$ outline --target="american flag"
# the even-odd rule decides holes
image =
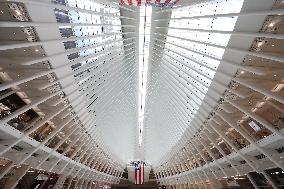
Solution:
[[[139,163],[135,163],[135,184],[143,184],[144,182],[144,162],[137,162]]]
[[[164,4],[165,5],[169,4],[173,5],[175,4],[180,0],[146,0],[146,2],[144,3],[149,4],[156,5],[160,5]],[[120,0],[120,4],[122,5],[124,4],[128,5],[141,6],[142,2],[142,0]]]

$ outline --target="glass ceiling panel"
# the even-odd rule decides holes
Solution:
[[[243,0],[215,0],[207,2],[198,4],[198,5],[189,6],[177,9],[174,10],[174,15],[173,13],[172,18],[178,18],[187,16],[199,16],[217,14],[236,13],[240,12],[241,9],[243,4]]]
[[[180,127],[172,130],[174,133],[163,131],[163,135],[170,137],[175,136],[171,142],[163,143],[164,148],[168,147],[171,148],[183,134],[183,129],[189,126],[191,121],[194,117],[202,103],[206,95],[220,63],[217,59],[222,59],[225,52],[225,48],[228,45],[231,35],[225,34],[211,33],[210,30],[225,31],[233,31],[238,17],[225,17],[189,18],[195,16],[214,15],[219,14],[236,13],[240,12],[243,4],[243,0],[215,0],[186,7],[173,9],[169,25],[168,36],[156,32],[157,40],[160,35],[167,37],[165,41],[160,40],[161,43],[166,42],[164,47],[157,44],[155,48],[162,57],[154,53],[156,60],[158,56],[162,63],[163,70],[161,74],[163,79],[169,76],[171,81],[172,87],[176,85],[178,92],[181,96],[186,96],[189,107],[185,114],[189,113],[190,116],[185,115],[187,121],[185,124],[181,119],[185,117],[176,111]],[[165,128],[173,128],[175,124],[167,123],[163,123]],[[151,149],[158,149],[159,140]],[[211,45],[219,45],[225,47],[219,48]],[[161,49],[165,49],[163,54]],[[174,114],[174,111],[169,114]],[[161,154],[167,152],[161,152]],[[151,156],[149,152],[149,158]]]
[[[216,0],[196,5],[178,9],[174,9],[172,13],[172,20],[170,21],[169,37],[167,37],[167,42],[165,48],[171,50],[166,52],[166,55],[177,57],[176,59],[182,64],[187,66],[193,77],[192,78],[199,82],[193,83],[198,90],[205,94],[209,87],[217,69],[220,63],[219,61],[203,55],[206,54],[212,57],[222,59],[225,49],[207,45],[208,43],[219,44],[225,46],[229,43],[230,35],[225,34],[212,34],[208,32],[196,31],[190,31],[190,29],[212,30],[229,31],[233,30],[238,17],[225,17],[209,18],[187,19],[174,20],[173,18],[178,18],[216,14],[236,13],[240,11],[244,0]],[[205,95],[197,94],[201,100],[205,97]],[[191,28],[188,30],[179,30],[179,28]],[[197,100],[198,104],[200,105],[202,101]],[[183,39],[188,39],[193,41],[186,41]],[[178,38],[172,37],[170,36],[178,36]],[[172,28],[178,28],[176,29],[170,29]]]
[[[219,45],[226,46],[230,38],[230,34],[222,34],[205,32],[197,31],[191,31],[187,30],[187,31],[175,29],[170,29],[168,33],[170,37],[171,36],[180,37],[182,36],[182,38],[192,40],[196,40],[196,36],[198,36],[198,40],[201,42],[205,42]],[[218,39],[223,38],[221,41]]]
[[[196,88],[206,94],[207,90],[211,83],[211,81],[214,77],[215,73],[220,63],[219,61],[206,56],[205,58],[202,54],[206,54],[215,58],[221,59],[226,49],[214,47],[203,43],[202,42],[217,44],[216,43],[226,46],[230,38],[230,35],[218,34],[214,34],[214,37],[211,36],[212,34],[208,32],[191,31],[185,32],[178,29],[169,29],[169,35],[176,36],[176,32],[178,31],[179,35],[179,39],[172,37],[167,37],[166,49],[171,49],[172,56],[178,57],[178,61],[187,66],[190,70],[192,74],[197,76],[204,82],[200,82],[200,86],[196,83],[194,88]],[[172,14],[172,18],[178,18],[192,16],[198,16],[214,14],[222,14],[239,12],[243,4],[243,0],[216,0],[201,4],[173,10]],[[169,27],[172,28],[185,28],[207,30],[215,30],[232,31],[238,18],[236,17],[219,17],[215,18],[184,19],[179,20],[171,19]],[[197,42],[185,41],[180,38],[190,39]],[[201,100],[206,96],[197,94]],[[202,101],[197,100],[198,104],[200,105]],[[180,55],[186,55],[184,56],[178,56]]]
[[[78,49],[78,52],[74,53],[68,55],[71,62],[81,57],[91,57],[86,60],[81,61],[75,65],[71,66],[72,70],[76,71],[86,64],[96,64],[98,59],[106,57],[106,52],[117,49],[123,46],[123,42],[119,39],[122,39],[121,26],[121,20],[117,17],[112,17],[97,15],[94,11],[94,14],[86,13],[72,10],[68,11],[56,10],[57,15],[64,15],[64,17],[58,17],[60,21],[67,21],[71,23],[85,23],[102,24],[99,26],[86,26],[64,27],[72,29],[72,35],[78,37],[83,36],[87,37],[84,39],[75,41],[75,47],[77,48],[91,47],[86,49],[80,50]],[[115,13],[116,15],[120,15],[120,12],[118,8],[109,8],[89,0],[80,1],[76,0],[67,0],[67,5],[71,7],[76,7],[84,9],[88,9],[88,6],[92,10],[99,12],[108,13]],[[79,73],[80,74],[75,74],[76,79],[80,79],[80,78],[89,71],[86,69]],[[84,82],[86,78],[84,78],[77,84]],[[65,20],[61,19],[59,18],[64,18]],[[91,46],[98,45],[95,47]]]

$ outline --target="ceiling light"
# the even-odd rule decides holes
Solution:
[[[271,23],[267,26],[272,27],[274,26],[274,23]]]
[[[40,50],[36,49],[35,48],[35,52],[38,52]]]
[[[17,15],[21,15],[21,12],[18,10],[15,11]]]
[[[243,74],[246,72],[242,71],[239,73]]]
[[[262,41],[261,41],[257,43],[257,47],[261,47],[262,46],[264,42]]]

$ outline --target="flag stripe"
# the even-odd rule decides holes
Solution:
[[[128,0],[128,5],[132,6],[130,5],[132,5],[132,0]]]
[[[125,5],[125,4],[131,5],[129,6],[133,5],[133,0],[127,0],[127,3],[124,1],[126,0],[120,0],[120,5]],[[164,3],[164,4],[168,4],[170,3],[175,4],[179,2],[179,0],[171,1],[173,0],[165,0]],[[137,6],[141,6],[142,2],[141,1],[143,0],[136,0],[136,2]],[[161,0],[154,0],[157,5],[161,4]],[[152,2],[152,0],[146,0],[146,4],[151,4]]]
[[[135,166],[135,184],[137,184],[137,168]]]
[[[141,184],[145,183],[144,182],[144,163],[141,163]]]
[[[145,173],[144,166],[145,166],[143,162],[143,183],[144,185],[144,180],[145,178],[144,179]]]
[[[139,166],[139,184],[141,184],[141,163]]]
[[[136,0],[137,2],[137,6],[141,6],[141,0]]]

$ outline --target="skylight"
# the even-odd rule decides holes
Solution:
[[[138,90],[139,95],[138,100],[139,100],[138,104],[139,112],[138,122],[139,130],[139,146],[142,146],[143,134],[144,117],[145,101],[146,94],[147,76],[148,67],[149,49],[150,35],[151,25],[151,21],[152,7],[150,6],[141,6],[140,9],[140,13],[139,34],[139,92]]]
[[[190,124],[198,112],[201,105],[206,96],[212,81],[220,64],[231,36],[230,34],[223,34],[213,31],[233,31],[238,17],[201,17],[207,15],[214,15],[240,12],[243,4],[243,0],[214,0],[189,6],[173,9],[168,26],[161,24],[161,21],[168,21],[166,16],[162,17],[163,11],[154,14],[160,14],[155,17],[156,30],[152,41],[156,41],[153,47],[153,65],[151,65],[152,75],[156,75],[160,82],[148,84],[152,86],[152,91],[148,91],[149,94],[154,92],[159,96],[153,95],[147,98],[159,99],[159,103],[157,100],[147,100],[147,112],[158,107],[164,106],[155,116],[151,116],[147,121],[147,129],[151,130],[151,135],[147,136],[147,143],[152,144],[146,147],[146,157],[154,164],[158,162],[161,157],[176,144]],[[180,103],[180,107],[167,108],[175,106]],[[163,31],[168,27],[169,29],[167,33]],[[216,48],[215,44],[221,46]],[[161,152],[161,148],[166,149]]]
[[[227,34],[227,35],[213,34],[209,32],[204,32],[201,30],[210,30],[233,31],[236,22],[238,17],[224,17],[210,18],[188,19],[174,19],[177,18],[199,16],[218,13],[219,14],[233,13],[240,12],[244,0],[231,0],[227,1],[221,0],[215,0],[213,1],[204,3],[174,10],[172,13],[172,18],[170,22],[167,40],[165,47],[165,51],[164,60],[169,61],[177,61],[185,64],[184,57],[190,61],[186,64],[190,70],[192,79],[198,82],[190,83],[193,90],[199,92],[189,94],[189,99],[197,99],[193,103],[199,107],[201,104],[219,66],[220,61],[210,58],[210,56],[215,58],[222,59],[226,48],[219,48],[205,44],[203,43],[220,44],[226,47],[229,41],[231,35]],[[182,30],[184,28],[189,28],[186,31]],[[198,29],[201,31],[196,31],[193,29]],[[199,67],[199,69],[195,69],[195,67]],[[196,98],[196,94],[198,98]]]

